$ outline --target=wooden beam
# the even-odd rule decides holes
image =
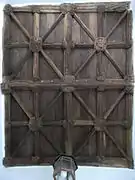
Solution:
[[[16,92],[13,92],[11,93],[14,98],[20,107],[27,116],[30,120],[33,116],[32,113],[28,111],[25,107],[23,103],[20,99]]]
[[[64,14],[62,12],[58,17],[54,23],[47,32],[42,38],[43,43],[51,33],[56,27],[59,23],[64,17]]]
[[[26,37],[29,41],[30,39],[30,34],[29,33],[22,24],[19,20],[12,11],[10,14],[11,17],[20,29]]]
[[[3,23],[4,21],[3,28],[3,45],[5,46],[10,40],[11,30],[11,25],[10,27],[11,21],[10,16],[9,16],[5,13],[4,12],[4,16]],[[10,54],[10,50],[5,48],[6,47],[3,47],[3,62],[2,60],[3,66],[3,70],[2,75],[5,77],[9,77],[7,76],[11,75],[12,71],[11,73],[11,62],[9,60]]]
[[[117,43],[119,42],[113,42],[109,41],[108,43],[107,41],[107,48],[110,49],[128,49],[132,46],[132,42],[125,43],[124,41],[124,43],[122,42]]]
[[[105,55],[114,67],[123,79],[125,75],[124,74],[121,70],[121,69],[117,63],[113,58],[107,49],[106,51],[105,49],[104,53]]]
[[[40,144],[39,146],[40,140],[40,135],[38,131],[35,131],[34,134],[34,156],[39,157],[40,155]],[[38,92],[34,92],[34,111],[35,121],[39,121],[39,93]]]
[[[44,114],[39,117],[39,121],[42,122],[48,109],[50,109],[57,101],[62,94],[64,92],[61,91],[59,92],[58,93],[51,101],[48,105],[49,106],[45,107]]]
[[[109,32],[106,37],[107,40],[115,30],[120,24],[122,21],[126,16],[128,12],[126,9],[125,11],[115,25],[114,27],[113,25],[113,27]]]
[[[72,17],[73,15],[73,17],[81,27],[85,32],[92,40],[93,42],[95,39],[95,38],[91,31],[90,30],[83,22],[80,18],[76,13],[73,13]]]
[[[52,69],[60,79],[63,79],[63,75],[60,71],[56,66],[52,60],[43,50],[42,48],[41,53],[43,56],[45,61],[47,61],[47,62],[50,66]]]
[[[52,43],[54,44],[50,43],[44,43],[43,42],[42,47],[46,49],[46,48],[49,49],[60,49],[64,48],[63,44],[61,43]]]
[[[26,139],[26,137],[27,139],[30,134],[30,130],[28,130],[26,134],[25,134],[23,138],[18,145],[15,150],[12,154],[11,156],[12,158],[16,155],[18,151],[22,146],[24,143]]]
[[[11,122],[6,122],[5,127],[10,127],[11,129],[11,126],[15,127],[19,127],[28,126],[29,124],[29,122],[27,121],[14,121],[13,118]]]
[[[65,138],[65,153],[68,155],[72,155],[72,150],[73,152],[72,145],[72,112],[72,93],[70,92],[64,92],[64,118],[66,121],[65,134],[64,132]],[[66,76],[70,75],[70,68],[69,64],[71,64],[70,58],[72,45],[72,18],[70,12],[69,12],[65,15],[64,24],[64,41],[65,45],[64,56],[64,75],[66,79]]]
[[[76,77],[79,73],[80,72],[83,70],[86,65],[92,61],[92,57],[96,54],[96,51],[93,51],[84,62],[76,71],[74,75]]]
[[[130,2],[126,1],[128,2],[99,2],[93,3],[95,2],[89,3],[75,3],[74,5],[78,7],[75,10],[75,12],[81,13],[96,12],[97,12],[97,6],[102,5],[106,6],[105,7],[105,12],[122,12],[127,9],[129,8],[130,4]],[[38,8],[36,9],[40,12],[38,13],[60,13],[61,9],[60,9],[59,5],[53,5],[49,4],[51,5],[33,5],[18,7],[13,7],[13,11],[16,12],[25,12],[23,13],[29,12],[33,12],[33,7]]]
[[[96,119],[96,116],[86,104],[83,100],[79,95],[77,92],[73,92],[74,97],[75,97],[80,104],[84,109],[93,119],[93,120]]]
[[[109,129],[105,128],[104,131],[106,134],[112,141],[118,150],[120,151],[124,158],[125,158],[129,161],[131,161],[131,160],[127,155],[121,146],[117,141],[108,130]]]
[[[87,136],[85,139],[86,140],[82,140],[84,141],[80,143],[78,147],[76,147],[76,149],[74,153],[74,156],[77,156],[83,149],[87,144],[92,136],[94,135],[95,131],[96,130],[92,127]]]
[[[132,158],[132,161],[129,161],[129,165],[130,164],[132,168],[133,166],[133,154],[132,139],[133,123],[133,108],[130,107],[133,107],[133,97],[131,93],[126,93],[125,97],[126,107],[125,106],[126,112],[126,118],[128,119],[128,123],[132,124],[131,125],[128,130],[127,128],[126,131],[126,152],[128,156],[129,156],[131,160]],[[129,80],[132,79],[133,75],[133,64],[132,51],[132,47],[129,47],[131,48],[126,51],[126,71],[127,81],[131,81]],[[128,45],[131,41],[132,43],[132,26],[133,16],[131,11],[129,11],[127,15],[126,24],[127,24],[126,27],[126,32],[125,36],[126,42]]]
[[[13,48],[29,48],[29,43],[27,42],[9,42],[11,41],[7,42],[6,43],[4,46],[4,48],[12,49]]]
[[[104,121],[103,117],[104,107],[104,87],[100,86],[97,89],[97,105],[96,109],[97,109],[96,113],[97,118],[96,119],[96,127],[95,125],[96,131],[96,153],[97,157],[102,158],[104,157],[106,146],[106,137],[105,133],[104,133],[101,125],[102,121]],[[99,5],[97,8],[97,36],[99,37],[103,37],[104,35],[103,28],[104,30],[104,16],[105,6],[103,5]],[[100,50],[97,55],[97,65],[96,69],[97,71],[97,75],[96,77],[98,81],[104,81],[105,79],[105,62],[103,56],[103,54]]]
[[[84,156],[86,157],[81,157],[77,156],[79,157],[75,157],[76,161],[79,166],[95,166],[110,167],[125,168],[132,168],[134,167],[129,167],[129,165],[126,159],[122,158],[112,157],[114,158],[104,158],[104,159],[99,161],[96,157],[92,157]],[[51,157],[46,156],[48,157],[39,158],[38,162],[31,158],[7,158],[7,157],[3,159],[3,163],[5,167],[10,167],[14,166],[15,163],[16,165],[17,166],[24,166],[24,164],[28,166],[44,166],[48,166],[53,165],[54,162],[56,158],[56,156],[49,156]]]
[[[34,80],[40,79],[39,78],[39,52],[34,52],[33,56],[34,54],[33,61],[33,76]],[[34,27],[33,26],[34,32],[34,36],[37,40],[39,37],[39,33],[40,19],[40,15],[38,13],[34,13],[34,23],[33,21]]]
[[[107,89],[122,89],[127,86],[132,85],[133,85],[133,82],[128,81],[120,79],[107,79],[104,81],[99,81],[88,79],[82,79],[78,80],[74,80],[73,82],[64,83],[66,82],[56,80],[50,81],[52,80],[46,80],[38,81],[34,82],[30,80],[12,80],[8,82],[6,82],[2,83],[6,85],[8,83],[9,87],[12,88],[19,89],[23,89],[25,90],[37,88],[41,89],[45,89],[58,90],[64,87],[73,87],[81,90],[86,89],[94,89],[99,87],[97,86],[104,86],[106,90]]]
[[[28,50],[25,55],[25,56],[21,58],[19,62],[15,68],[14,72],[13,70],[11,77],[12,76],[14,79],[22,69],[24,65],[26,62],[27,61],[29,60],[29,57],[33,54]]]
[[[2,60],[3,66],[3,70],[2,74],[3,76],[3,80],[7,80],[8,82],[8,78],[11,73],[11,65],[9,60],[10,56],[10,51],[8,49],[4,48],[3,49],[3,62]],[[11,20],[9,16],[5,13],[4,14],[4,18],[3,23],[4,21],[3,34],[3,44],[5,45],[10,39],[11,30],[10,27]],[[5,115],[4,120],[5,125],[6,123],[10,123],[11,121],[11,96],[9,93],[5,95],[4,106],[5,110],[4,117]],[[11,155],[11,128],[9,127],[5,127],[5,155],[6,157],[10,157]]]
[[[39,80],[40,76],[39,78],[39,52],[34,52],[33,55],[33,80],[35,81]],[[40,136],[39,131],[34,131],[33,134],[33,139],[34,141],[33,146],[34,144],[33,149],[33,154],[35,157],[39,157],[40,155]],[[39,13],[35,12],[34,15],[33,28],[33,32],[35,39],[39,39],[39,33],[40,21],[40,17]],[[39,92],[35,91],[34,92],[34,99],[33,97],[34,101],[34,111],[35,121],[39,121]]]
[[[111,106],[108,110],[104,115],[104,119],[106,120],[109,116],[119,103],[122,99],[125,94],[125,91],[122,91],[116,100]]]
[[[108,126],[108,127],[111,126],[109,127],[115,126],[119,126],[129,129],[131,127],[131,123],[127,121],[129,120],[127,119],[123,121],[117,120],[111,120],[105,121],[104,119],[100,119],[98,118],[97,120],[97,117],[94,121],[88,120],[73,120],[73,125],[76,126],[96,126],[96,122],[99,121],[100,121],[101,126],[103,127]]]
[[[53,149],[53,150],[59,154],[60,154],[60,151],[54,146],[53,142],[49,140],[45,133],[44,133],[42,129],[40,129],[39,132],[44,138],[44,140],[48,142]],[[62,152],[62,151],[61,150],[61,152]]]
[[[6,157],[10,157],[11,155],[11,127],[7,127],[5,126],[5,155]],[[12,95],[8,94],[6,95],[5,96],[5,125],[8,123],[11,123],[11,96]]]

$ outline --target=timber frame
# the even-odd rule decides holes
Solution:
[[[4,55],[3,60],[3,81],[1,85],[2,92],[5,96],[5,151],[4,166],[26,165],[44,165],[53,164],[56,156],[64,153],[70,155],[74,156],[78,165],[110,166],[119,167],[126,167],[133,168],[131,139],[128,139],[126,143],[128,150],[125,150],[112,134],[109,130],[109,128],[121,127],[127,131],[127,133],[131,133],[132,129],[132,116],[131,107],[132,109],[133,84],[132,59],[128,52],[126,55],[127,61],[125,73],[109,51],[111,49],[125,49],[127,52],[132,49],[132,40],[131,36],[132,26],[132,13],[129,9],[129,2],[125,2],[123,3],[103,3],[69,4],[63,4],[59,6],[49,6],[51,5],[41,6],[13,7],[10,5],[6,5],[4,9],[4,15],[7,23],[4,28],[3,51]],[[44,127],[63,127],[65,132],[64,152],[56,147],[42,129]],[[93,49],[86,59],[84,59],[81,65],[71,74],[69,68],[69,64],[71,57],[71,53],[76,49]],[[64,102],[64,118],[57,121],[52,120],[44,121],[46,112],[55,105],[61,96],[63,96]],[[91,40],[92,43],[77,43],[72,41],[72,20],[74,19]],[[51,13],[58,14],[56,20],[45,34],[41,38],[40,33],[40,15],[45,13]],[[97,23],[100,28],[97,29],[97,36],[94,35],[90,28],[88,28],[78,15],[78,13],[97,13]],[[103,17],[106,12],[114,13],[115,12],[121,13],[121,15],[117,22],[109,32],[104,37]],[[12,134],[11,131],[12,127],[18,128],[21,127],[28,127],[28,130],[14,151],[11,154],[11,138]],[[45,109],[42,115],[39,114],[39,100],[41,91],[46,91],[49,90],[58,91],[58,92]],[[46,43],[46,40],[51,33],[62,20],[64,21],[64,40],[60,43]],[[16,48],[27,48],[28,50],[24,57],[21,59],[14,70],[8,65],[10,60],[9,51]],[[34,146],[33,155],[30,157],[20,157],[16,156],[20,148],[22,148],[23,144],[30,134],[32,134],[34,138]],[[93,90],[96,92],[97,102],[96,113],[85,103],[84,99],[79,95],[78,91]],[[96,55],[98,60],[97,65],[96,79],[87,78],[79,79],[77,77],[93,60]],[[10,33],[8,27],[11,20],[17,25],[27,40],[24,42],[10,42]],[[126,106],[126,116],[125,120],[119,120],[115,121],[107,119],[119,104],[123,98],[125,98]],[[126,19],[126,27],[125,42],[115,42],[107,41],[124,19]],[[40,56],[42,56],[44,60],[57,76],[57,79],[46,80],[42,80],[40,76]],[[63,62],[63,72],[61,72],[54,62],[45,51],[47,49],[61,49],[64,55]],[[11,97],[15,100],[29,120],[17,121],[11,121]],[[33,34],[30,34],[14,13],[33,13]],[[46,140],[57,154],[53,156],[40,157],[39,142],[39,138],[40,134]],[[33,56],[32,79],[23,80],[17,78],[18,75],[31,55]],[[17,92],[20,91],[29,91],[33,93],[33,99],[34,113],[30,112],[26,107],[25,103],[21,100]],[[91,119],[73,119],[72,113],[73,105],[73,97],[77,101]],[[104,112],[103,108],[104,104],[104,93],[110,90],[119,90],[120,92],[112,105]],[[74,127],[85,127],[89,129],[87,135],[83,137],[81,142],[74,145],[72,142],[72,134]],[[121,155],[120,157],[105,157],[105,146],[104,141],[107,136],[112,142]],[[95,134],[96,134],[97,151],[95,156],[91,155],[83,156],[81,153],[83,149]],[[107,79],[105,75],[105,66],[103,62],[103,54],[114,68],[121,78]]]

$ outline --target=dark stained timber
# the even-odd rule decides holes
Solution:
[[[4,166],[8,167],[13,166],[52,165],[56,157],[61,154],[66,154],[74,156],[78,165],[99,166],[133,168],[132,138],[133,100],[133,86],[134,82],[133,73],[132,48],[132,12],[129,8],[130,2],[109,2],[107,3],[82,3],[55,5],[34,5],[19,7],[13,7],[10,5],[5,5],[4,10],[3,45],[3,80],[1,86],[1,90],[5,97],[5,156],[3,160]]]

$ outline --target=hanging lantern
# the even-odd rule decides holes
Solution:
[[[75,180],[75,171],[77,170],[77,166],[75,161],[73,157],[64,155],[62,155],[58,157],[55,161],[53,166],[54,168],[54,172],[53,174],[54,180]]]

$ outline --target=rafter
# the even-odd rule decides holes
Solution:
[[[22,69],[24,66],[24,65],[31,55],[32,53],[28,50],[24,57],[22,57],[20,61],[15,69],[15,70],[12,75],[13,78],[15,78]]]
[[[94,119],[96,118],[96,116],[91,110],[85,103],[83,99],[81,98],[77,92],[73,92],[74,97],[77,99],[80,104],[89,115]]]
[[[80,18],[81,17],[77,17],[79,16],[75,13],[73,13],[72,17],[73,15],[73,17],[81,27],[90,38],[91,38],[94,42],[95,38],[91,31],[84,23]]]
[[[104,115],[104,119],[106,120],[112,112],[120,102],[125,94],[125,91],[122,91],[116,100],[111,106],[108,110]]]
[[[43,50],[42,48],[41,53],[43,56],[45,61],[47,61],[47,62],[50,66],[52,69],[60,79],[63,79],[64,76],[63,75],[60,71],[56,66],[52,60]]]
[[[107,129],[106,127],[104,130],[104,131],[107,135],[112,141],[115,145],[117,148],[126,159],[130,161],[130,159],[129,158],[120,145],[112,135]]]
[[[51,26],[47,33],[43,36],[42,41],[44,42],[50,34],[56,27],[60,21],[64,18],[64,14],[62,12],[57,18],[53,25]]]
[[[92,127],[84,141],[82,142],[81,143],[78,147],[77,149],[76,147],[76,152],[73,154],[76,156],[80,153],[87,144],[90,139],[94,134],[95,133],[95,129]]]
[[[74,75],[75,76],[77,76],[79,73],[80,72],[83,70],[86,65],[92,61],[92,57],[95,55],[96,51],[95,49],[88,57],[84,62],[76,71]]]
[[[114,31],[120,24],[122,21],[126,16],[128,12],[127,9],[122,15],[115,25],[115,27],[114,25],[110,32],[106,35],[106,39],[108,39]]]
[[[40,133],[49,144],[50,144],[54,151],[58,153],[59,154],[63,151],[60,152],[53,144],[48,138],[43,131],[43,130],[40,129],[39,133],[40,131]]]
[[[34,117],[33,116],[25,107],[23,103],[20,99],[16,92],[14,91],[10,93],[12,94],[12,95],[20,107],[30,120],[32,118],[30,117]]]
[[[26,29],[21,23],[17,17],[15,16],[13,12],[10,14],[10,15],[12,19],[13,19],[20,29],[28,39],[30,39],[30,35],[28,31]]]
[[[116,62],[108,51],[109,50],[105,50],[104,53],[108,59],[115,68],[122,78],[124,78],[124,74],[121,70],[119,66]]]
[[[45,107],[44,114],[43,115],[39,117],[39,121],[42,121],[44,118],[47,110],[51,108],[53,104],[54,105],[56,103],[59,98],[63,93],[61,90],[59,93],[58,91],[58,93],[52,100],[46,108]]]
[[[26,136],[25,134],[23,139],[22,139],[17,147],[11,156],[14,157],[20,148],[24,143],[26,139],[30,134],[30,130],[28,130],[26,134]]]

